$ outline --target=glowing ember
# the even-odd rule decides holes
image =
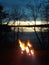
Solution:
[[[31,54],[34,54],[34,50],[31,50]]]
[[[31,55],[29,52],[29,57]]]
[[[29,41],[26,43],[28,44],[26,44],[19,40],[19,44],[21,49],[21,54],[25,53],[24,52],[24,51],[29,55],[33,55],[34,53],[34,49],[33,51],[32,46]]]
[[[21,51],[21,54],[23,54],[23,51]]]

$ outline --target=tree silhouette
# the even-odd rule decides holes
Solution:
[[[36,22],[38,17],[38,14],[36,13],[40,13],[41,4],[40,4],[37,6],[32,5],[28,4],[26,5],[28,9],[29,7],[32,11],[32,16],[34,23],[35,21],[35,25],[36,27]],[[42,47],[41,41],[39,37],[37,31],[36,33],[36,28],[35,26],[34,28],[35,34],[39,42],[41,47]]]
[[[0,6],[0,24],[2,24],[2,20],[7,17],[8,14],[2,10],[4,10],[4,8],[1,4]]]
[[[42,21],[44,18],[44,22],[45,20],[48,25],[49,19],[49,0],[48,0],[46,4],[46,5],[42,3],[42,5],[41,5],[43,8],[41,12],[42,12],[41,17]],[[47,47],[45,46],[47,46],[48,49],[49,39],[49,28],[48,26],[46,31],[44,31],[45,33],[42,32],[42,30],[45,28],[41,28],[41,36],[43,46]],[[46,40],[45,41],[45,39],[46,39]]]

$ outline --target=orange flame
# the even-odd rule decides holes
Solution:
[[[26,47],[26,52],[29,53],[29,49],[30,48]]]
[[[26,48],[25,44],[19,40],[20,47],[23,52]]]
[[[28,47],[32,47],[32,46],[29,41],[29,39],[27,45]]]
[[[33,55],[34,53],[34,49],[33,51],[32,46],[29,41],[29,39],[27,43],[28,44],[26,44],[20,40],[19,39],[19,43],[21,50],[22,55],[24,51],[29,55]]]

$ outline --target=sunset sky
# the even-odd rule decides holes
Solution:
[[[7,22],[8,22],[8,25],[14,25],[14,22],[15,22],[15,25],[34,25],[35,24],[35,20],[36,20],[36,25],[40,25],[40,24],[47,24],[47,21],[45,20],[45,17],[42,17],[42,13],[41,12],[43,12],[45,10],[45,6],[48,4],[48,0],[0,0],[0,4],[2,4],[4,6],[4,10],[9,13],[9,16],[13,13],[14,14],[12,19],[9,17],[12,20],[8,21],[9,19],[8,18],[4,20],[3,24],[7,24]],[[16,11],[18,9],[18,17],[20,17],[21,16],[20,20],[18,19],[18,21],[16,20],[16,21],[14,21],[14,17],[17,15],[15,13],[13,9],[16,8]],[[40,9],[41,12],[39,12],[37,10],[38,10],[37,7],[41,4],[41,8]],[[26,30],[28,29],[28,30],[30,30],[31,32],[32,28],[31,29],[26,28]],[[31,7],[28,7],[28,5],[31,6]],[[34,9],[31,9],[32,6]],[[43,13],[43,15],[45,15],[45,13]],[[48,21],[48,24],[49,24],[49,21]],[[34,20],[34,18],[36,19]],[[36,17],[36,16],[38,16]],[[25,28],[24,29],[25,30]],[[34,7],[33,6],[34,6]],[[15,16],[14,16],[15,15]],[[34,17],[33,16],[34,16]]]

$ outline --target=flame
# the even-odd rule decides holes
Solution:
[[[21,49],[21,53],[22,55],[24,51],[29,55],[33,55],[34,54],[34,50],[32,48],[32,44],[31,46],[29,39],[27,43],[28,44],[26,44],[20,40],[19,39],[19,44]]]
[[[31,54],[34,54],[34,50],[31,50]]]
[[[32,46],[29,41],[29,39],[27,45],[28,47],[32,47]]]
[[[29,49],[30,48],[26,47],[26,52],[29,53]]]
[[[19,40],[20,47],[22,50],[23,52],[26,48],[26,47],[24,43]]]

